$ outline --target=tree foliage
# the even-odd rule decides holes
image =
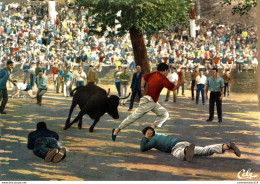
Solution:
[[[107,28],[107,26],[113,29],[116,25],[116,19],[121,26],[117,31],[117,36],[122,36],[128,32],[131,27],[135,26],[142,34],[151,35],[157,32],[162,29],[166,29],[174,22],[187,22],[189,18],[189,10],[190,6],[189,1],[191,0],[79,0],[75,3],[81,7],[85,7],[89,10],[87,18],[94,15],[94,21],[90,26],[90,32],[100,35],[104,35]],[[100,26],[102,30],[97,31],[95,27]],[[110,36],[116,33],[111,31]],[[121,12],[121,16],[117,16],[119,12]]]
[[[241,0],[241,2],[236,5],[232,8],[232,12],[234,16],[234,14],[239,14],[241,16],[245,14],[249,14],[247,13],[253,8],[257,6],[257,0]],[[232,0],[223,0],[219,3],[223,6],[228,6],[232,5]]]

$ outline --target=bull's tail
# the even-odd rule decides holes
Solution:
[[[74,90],[75,91],[81,88],[82,87],[84,86],[80,86],[78,87],[77,87],[70,92],[70,93],[71,98],[74,94]]]

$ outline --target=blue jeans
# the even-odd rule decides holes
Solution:
[[[132,90],[132,95],[130,100],[129,109],[132,109],[133,107],[133,105],[136,94],[138,94],[139,99],[143,98],[142,97],[142,94],[140,90]]]
[[[205,104],[204,90],[204,86],[206,85],[202,84],[199,84],[197,85],[196,100],[196,104],[200,103],[199,102],[200,92],[202,95],[202,103]]]
[[[121,82],[115,82],[116,87],[119,97],[121,96],[120,83]]]
[[[131,62],[129,66],[130,71],[132,67],[134,72],[136,66],[135,62]]]
[[[182,89],[182,95],[184,95],[184,84],[181,85]],[[181,87],[177,88],[177,94],[179,94],[179,88]]]
[[[42,137],[44,138],[39,138],[35,141],[33,151],[34,154],[39,157],[44,159],[45,158],[47,153],[48,153],[48,151],[54,148],[56,148],[60,150],[60,147],[58,142],[55,138],[49,137]]]
[[[84,86],[84,81],[77,81],[76,83],[76,87],[83,86]]]

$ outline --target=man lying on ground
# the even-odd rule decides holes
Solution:
[[[60,149],[59,141],[58,143],[59,138],[58,134],[48,129],[47,130],[47,126],[45,122],[40,122],[38,123],[37,124],[37,130],[30,133],[29,133],[28,137],[28,141],[27,148],[33,150],[33,153],[37,156],[44,159],[45,162],[51,162],[55,163],[59,162],[65,158],[66,156],[66,150],[64,147]]]
[[[181,160],[185,160],[189,162],[193,160],[193,156],[209,156],[214,154],[215,153],[222,154],[227,150],[236,154],[236,156],[240,157],[241,155],[240,151],[236,146],[234,143],[224,144],[218,144],[210,145],[203,147],[196,146],[193,144],[179,139],[174,137],[161,134],[157,134],[152,127],[147,127],[142,130],[142,132],[145,136],[142,138],[140,146],[140,150],[143,152],[147,151],[153,148],[165,152],[170,153],[175,157]]]

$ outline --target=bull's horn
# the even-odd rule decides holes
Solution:
[[[119,98],[120,99],[127,99],[131,94],[130,92],[129,95],[127,97]]]
[[[107,93],[107,97],[108,96],[110,92],[110,88],[109,88]]]

